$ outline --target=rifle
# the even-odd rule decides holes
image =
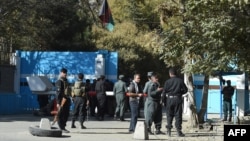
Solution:
[[[86,108],[87,112],[87,122],[89,119],[90,109],[88,105]]]
[[[58,113],[60,112],[61,108],[61,106],[62,108],[65,103],[66,103],[67,99],[63,97],[63,99],[62,100],[59,108],[58,109],[57,104],[54,104],[55,107],[53,108],[57,110],[51,111],[51,114],[55,116],[54,117],[52,124],[53,126],[58,120]]]

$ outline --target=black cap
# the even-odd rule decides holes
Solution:
[[[124,75],[119,75],[119,79],[123,79],[124,77]]]
[[[147,75],[149,77],[153,75],[153,72],[148,72]]]
[[[60,72],[65,73],[67,73],[67,69],[66,68],[62,68],[60,71]]]
[[[83,81],[84,75],[83,73],[79,73],[78,76],[78,77],[81,81],[82,79]]]
[[[100,78],[101,79],[105,79],[105,76],[104,75],[100,75],[99,79]]]

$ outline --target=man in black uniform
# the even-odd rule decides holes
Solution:
[[[77,80],[72,88],[72,96],[74,104],[74,108],[72,116],[72,123],[71,128],[76,128],[75,123],[79,115],[79,120],[81,128],[82,129],[86,129],[86,128],[83,124],[85,120],[87,113],[87,107],[89,104],[88,96],[87,94],[86,85],[84,85],[83,81],[84,75],[81,73],[79,73],[78,76],[78,80]]]
[[[61,130],[65,133],[69,133],[69,131],[65,129],[67,120],[68,120],[70,110],[70,106],[71,102],[70,95],[71,93],[68,81],[66,77],[67,77],[67,70],[68,69],[62,68],[60,72],[59,80],[56,81],[55,85],[57,89],[56,93],[56,97],[58,113],[58,125]]]
[[[49,95],[44,95],[42,94],[37,96],[37,102],[38,100],[40,110],[46,107],[49,103]]]
[[[228,113],[229,111],[229,117],[228,121],[231,122],[232,118],[232,97],[234,93],[234,87],[231,86],[231,81],[229,80],[225,81],[227,82],[227,86],[223,88],[222,92],[223,96],[223,107],[224,117],[222,121],[227,121]]]
[[[177,131],[177,135],[180,137],[186,136],[182,133],[182,110],[183,112],[182,105],[183,101],[182,96],[183,94],[187,93],[188,90],[187,87],[182,79],[176,77],[177,73],[175,69],[174,68],[170,68],[169,71],[170,79],[166,80],[165,84],[164,85],[164,92],[162,93],[166,94],[166,106],[167,120],[167,124],[166,129],[167,127],[167,135],[170,136],[171,136],[171,131],[173,118],[175,118],[175,124]]]
[[[106,90],[105,77],[106,76],[102,75],[101,74],[100,79],[101,80],[97,81],[95,88],[96,93],[97,97],[98,107],[98,118],[100,121],[104,120],[105,110],[106,94]]]
[[[88,91],[90,106],[90,114],[91,116],[95,116],[95,110],[97,106],[97,102],[98,104],[97,99],[95,88],[95,87],[97,80],[98,79],[94,79],[92,85],[91,83],[91,87],[90,91]]]

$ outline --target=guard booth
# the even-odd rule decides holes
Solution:
[[[99,76],[104,75],[109,81],[113,82],[117,81],[118,57],[118,52],[110,52],[106,50],[100,50],[96,52],[74,52],[38,51],[16,51],[12,59],[15,65],[16,69],[14,75],[14,93],[4,93],[0,92],[0,114],[10,114],[27,113],[31,113],[35,109],[39,107],[37,100],[37,94],[54,94],[54,91],[52,87],[59,77],[60,69],[64,67],[64,68],[68,69],[68,81],[72,84],[76,80],[77,76],[80,72],[84,74],[85,80],[89,78],[91,82]],[[29,88],[28,78],[32,78],[32,81],[43,82],[36,86],[38,87]],[[30,77],[32,76],[40,76],[38,77]],[[49,83],[46,82],[48,78]]]
[[[231,80],[231,84],[235,89],[234,96],[233,94],[232,101],[233,111],[233,115],[235,118],[245,116],[250,112],[249,107],[250,100],[249,97],[249,90],[248,75],[245,73],[238,74],[230,73],[223,73],[222,76],[224,80]],[[218,77],[209,78],[208,102],[207,109],[207,114],[217,114],[221,119],[223,115],[223,97],[221,93],[223,86],[223,85]],[[201,106],[202,98],[202,92],[204,81],[204,76],[202,75],[193,75],[194,84],[195,90],[194,88],[194,93],[196,102],[196,106],[198,111]],[[190,114],[188,111],[188,100],[184,100],[184,114]]]

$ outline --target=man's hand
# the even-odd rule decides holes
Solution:
[[[57,107],[58,111],[59,111],[61,107],[60,104],[57,104]]]
[[[164,89],[162,88],[157,88],[157,91],[162,91]]]
[[[138,96],[141,97],[144,95],[141,93],[139,93]]]
[[[143,93],[135,94],[137,93],[128,93],[127,95],[131,97],[142,97],[143,95]]]

